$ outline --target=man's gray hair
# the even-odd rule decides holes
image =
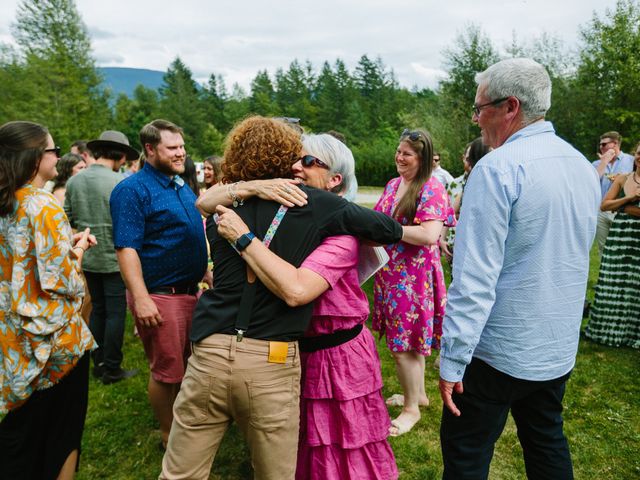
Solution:
[[[477,74],[474,79],[479,86],[486,87],[485,94],[489,100],[493,100],[513,96],[520,100],[525,124],[544,116],[551,105],[551,91],[552,87],[550,78],[545,68],[540,64],[529,58],[514,58],[501,61],[491,66],[483,72]]]
[[[330,174],[340,174],[342,177],[342,183],[331,190],[333,192],[342,195],[346,200],[351,201],[355,200],[358,185],[355,175],[355,163],[353,155],[351,151],[345,144],[328,134],[305,135],[301,138],[304,149],[307,153],[316,157],[328,165]]]

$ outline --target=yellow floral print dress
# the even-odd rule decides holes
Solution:
[[[23,404],[34,391],[51,387],[70,372],[86,351],[96,347],[92,335],[79,313],[84,290],[79,262],[72,252],[72,232],[65,214],[52,195],[29,184],[16,191],[17,205],[14,214],[0,218],[0,413],[5,413]]]

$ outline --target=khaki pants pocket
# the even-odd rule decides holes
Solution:
[[[193,368],[189,365],[181,385],[180,391],[176,399],[174,406],[174,416],[187,426],[193,426],[205,423],[209,416],[208,406],[209,406],[210,391],[213,378]]]
[[[274,431],[287,425],[293,415],[298,415],[300,380],[299,369],[289,369],[289,373],[284,377],[281,372],[276,372],[277,378],[268,378],[254,379],[247,382],[250,405],[250,424],[252,428],[268,432]]]

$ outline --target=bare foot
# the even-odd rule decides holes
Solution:
[[[404,406],[404,395],[400,394],[393,394],[391,397],[387,398],[385,402],[387,406]],[[418,406],[429,406],[429,398],[425,395],[419,399]]]
[[[389,436],[396,437],[402,435],[410,431],[413,427],[420,419],[420,412],[415,413],[404,411],[395,419],[391,421],[391,426],[389,429]]]

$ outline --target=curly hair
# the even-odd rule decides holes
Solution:
[[[251,116],[241,121],[231,130],[225,142],[224,160],[222,167],[225,184],[242,180],[268,179],[275,178],[288,178],[292,176],[291,167],[299,159],[302,147],[300,134],[285,123],[276,119],[259,116]]]

